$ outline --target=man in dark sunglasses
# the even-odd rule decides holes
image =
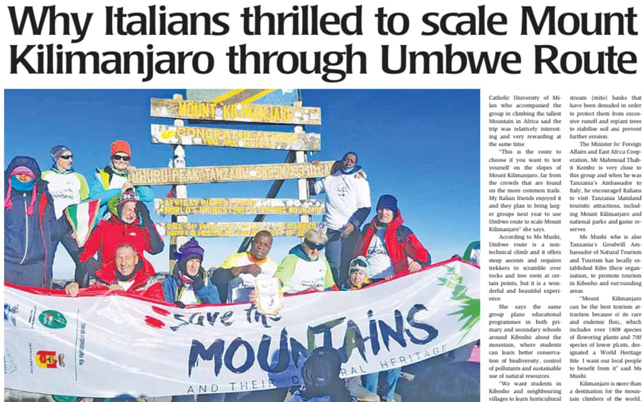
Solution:
[[[305,233],[304,239],[302,243],[294,247],[289,251],[289,255],[281,262],[274,274],[281,281],[284,293],[289,294],[294,294],[313,290],[320,291],[337,288],[332,275],[331,269],[328,262],[322,254],[327,238],[323,230],[311,229]]]
[[[54,201],[54,210],[57,219],[61,217],[65,208],[71,205],[77,204],[89,198],[89,188],[86,180],[84,176],[74,171],[72,167],[73,161],[73,153],[69,148],[63,145],[57,145],[51,149],[50,154],[53,161],[52,167],[41,175],[42,179],[48,182],[47,187]],[[75,264],[75,272],[74,277],[76,282],[82,284],[86,282],[87,278],[87,265],[98,264],[93,260],[83,263],[79,261],[80,252],[77,241],[72,238],[71,232],[60,240]],[[55,251],[59,244],[56,244],[53,249],[55,256]],[[95,268],[93,265],[90,270]]]
[[[103,219],[107,215],[107,203],[110,199],[131,189],[135,190],[140,201],[145,202],[149,202],[153,201],[154,195],[152,188],[148,186],[140,186],[136,187],[128,179],[128,173],[136,169],[135,167],[130,164],[132,157],[131,149],[128,142],[122,140],[118,140],[111,144],[110,161],[109,165],[102,169],[97,168],[95,175],[90,187],[90,199],[101,199],[101,202],[97,220]]]

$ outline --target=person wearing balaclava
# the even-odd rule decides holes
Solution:
[[[206,272],[202,266],[204,255],[204,250],[199,244],[194,237],[181,246],[176,256],[178,260],[174,268],[173,274],[165,279],[163,283],[164,301],[177,304],[182,307],[193,304],[200,304],[204,303],[213,304],[217,304],[221,303],[217,288],[209,279]]]
[[[85,244],[79,260],[85,262],[99,252],[102,268],[110,269],[113,265],[113,260],[117,246],[124,243],[131,244],[141,259],[145,271],[150,275],[155,275],[155,270],[151,263],[144,257],[144,251],[154,255],[163,251],[164,245],[163,241],[157,230],[155,225],[145,204],[140,201],[135,191],[127,191],[112,198],[108,203],[108,208],[111,214],[109,220],[101,220],[93,230]]]
[[[345,384],[344,380],[340,379],[340,374],[342,358],[339,352],[331,347],[320,347],[313,350],[303,365],[301,370],[304,386],[293,394],[290,400],[292,402],[357,402],[357,399],[351,396]]]
[[[41,172],[37,162],[32,158],[24,156],[17,156],[9,164],[5,172],[5,205],[4,222],[5,226],[4,267],[5,281],[16,285],[50,288],[51,284],[54,247],[59,240],[71,232],[71,227],[64,216],[57,220],[55,216],[53,200],[47,189],[47,183],[41,179]]]
[[[327,227],[327,238],[325,256],[329,263],[335,284],[346,283],[348,276],[348,265],[353,257],[355,245],[359,237],[360,228],[371,210],[370,189],[366,176],[358,164],[358,155],[354,152],[347,152],[334,166],[334,171],[329,175],[318,181],[310,181],[309,191],[313,195],[325,193],[326,211],[323,220]]]

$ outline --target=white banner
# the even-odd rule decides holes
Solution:
[[[342,373],[343,378],[410,364],[438,355],[479,339],[479,268],[464,262],[449,259],[426,270],[356,291],[314,293],[285,297],[283,310],[276,317],[266,317],[258,313],[255,305],[245,304],[207,306],[181,309],[167,304],[155,303],[121,295],[85,295],[73,298],[51,291],[36,293],[5,286],[5,385],[9,388],[41,393],[97,397],[132,396],[158,396],[259,390],[301,384],[300,369],[310,349],[331,343],[346,358]]]

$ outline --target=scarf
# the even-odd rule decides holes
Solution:
[[[12,188],[14,188],[18,191],[26,193],[31,190],[32,194],[31,202],[26,211],[27,215],[32,216],[34,209],[34,205],[37,197],[37,187],[35,184],[35,179],[31,179],[31,180],[27,182],[23,182],[17,179],[16,175],[12,175],[8,187],[7,195],[5,199],[5,209],[11,210],[13,205],[11,199]]]

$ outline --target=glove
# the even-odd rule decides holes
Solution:
[[[139,201],[136,202],[136,208],[140,215],[143,223],[151,223],[150,213],[149,210],[145,204],[139,200]]]
[[[192,286],[195,291],[197,291],[203,287],[205,286],[204,280],[202,276],[200,275],[198,275],[193,281]]]

